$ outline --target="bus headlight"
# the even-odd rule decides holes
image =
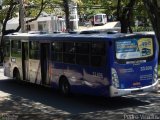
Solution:
[[[119,87],[119,81],[117,73],[115,69],[113,67],[111,71],[112,71],[112,85],[117,88]]]
[[[157,64],[154,68],[153,77],[153,82],[156,82],[158,79],[158,66]]]

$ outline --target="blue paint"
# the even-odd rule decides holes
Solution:
[[[154,35],[142,34],[109,34],[111,35],[105,34],[89,34],[91,35],[85,34],[86,35],[80,34],[16,34],[12,35],[8,35],[3,38],[10,40],[15,39],[19,39],[31,41],[37,41],[41,43],[52,43],[56,41],[66,42],[64,41],[81,42],[102,42],[102,41],[106,43],[106,54],[105,58],[107,63],[101,67],[94,67],[89,64],[88,66],[75,64],[71,64],[56,62],[51,61],[51,57],[50,55],[49,66],[51,66],[51,73],[49,73],[49,79],[50,77],[52,87],[57,88],[59,87],[59,79],[63,74],[67,78],[71,86],[71,91],[74,93],[81,93],[94,95],[99,96],[110,96],[110,92],[109,88],[113,85],[112,74],[112,69],[115,70],[118,77],[119,87],[116,89],[125,89],[140,88],[146,86],[153,85],[154,68],[158,63],[158,44]],[[126,58],[124,59],[116,59],[116,49],[120,53],[125,53],[138,51],[137,46],[137,39],[144,38],[153,38],[153,50],[154,56],[147,58],[138,58],[134,57],[130,59],[127,59],[126,54],[122,54],[120,58]],[[118,48],[115,44],[118,39],[119,41],[119,45],[123,44],[133,47],[130,49],[128,48],[124,49]],[[150,54],[150,50],[147,48],[142,49],[142,56]],[[146,44],[141,45],[146,47]],[[51,56],[53,51],[50,51]]]

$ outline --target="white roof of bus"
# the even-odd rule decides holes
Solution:
[[[78,34],[80,33],[74,34],[65,33],[49,34],[41,34],[37,33],[33,34],[25,33],[13,33],[15,34],[10,34],[5,36],[5,37],[14,38],[30,39],[37,40],[41,39],[45,39],[50,40],[54,38],[60,39],[61,38],[67,39],[74,38],[78,38],[75,40],[83,40],[82,38],[86,39],[91,38],[105,38],[105,40],[113,39],[117,38],[128,37],[135,35],[153,35],[153,33],[145,33],[141,34],[143,33],[129,34],[118,33],[114,34],[107,34],[105,33],[101,34],[103,33],[95,34],[97,33],[93,34]]]
[[[103,13],[97,13],[99,14],[95,14],[98,15],[107,15]]]

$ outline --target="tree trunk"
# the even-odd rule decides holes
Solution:
[[[117,3],[117,14],[116,12],[117,16],[117,21],[120,21],[120,17],[121,7],[121,0],[118,0]]]
[[[70,27],[69,16],[69,4],[68,0],[63,0],[64,8],[66,19],[66,31],[69,32],[70,31]]]
[[[3,22],[2,30],[2,34],[0,42],[0,47],[3,47],[3,37],[5,34],[6,30],[6,26],[7,22],[10,18],[10,17],[13,12],[14,7],[15,5],[13,1],[13,0],[10,2],[10,6],[7,12],[7,14]]]
[[[3,53],[2,51],[3,51],[4,44],[4,40],[3,39],[4,35],[10,34],[11,33],[18,32],[21,28],[21,20],[20,19],[22,18],[19,17],[19,26],[15,29],[6,30],[6,26],[9,19],[11,18],[13,17],[11,17],[14,11],[15,4],[16,6],[17,4],[17,3],[13,1],[15,0],[11,0],[10,5],[9,3],[9,8],[7,12],[6,16],[3,22],[2,33],[2,35],[0,39],[0,52]],[[27,23],[31,22],[35,20],[39,17],[41,12],[43,11],[44,7],[44,5],[47,3],[43,1],[45,0],[41,0],[41,5],[40,10],[36,17],[25,22]],[[1,59],[3,59],[3,57],[3,55],[1,56],[0,57],[2,57]]]
[[[158,43],[160,43],[160,1],[158,0],[143,0],[147,11],[152,24],[154,30],[157,38],[158,39]],[[160,54],[159,56],[159,63],[160,61]],[[159,51],[160,49],[160,44],[159,46]]]
[[[158,0],[143,0],[146,7],[146,9],[148,13],[150,19],[154,30],[158,40],[160,43],[160,1]]]
[[[132,34],[131,23],[133,12],[133,8],[136,2],[136,0],[130,0],[126,7],[124,7],[124,10],[123,8],[122,13],[120,17],[119,17],[121,24],[121,32],[123,33],[127,33],[129,29],[129,33],[130,31]],[[117,4],[120,5],[120,3]]]

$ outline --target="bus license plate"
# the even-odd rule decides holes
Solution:
[[[136,93],[143,92],[143,90],[133,90],[135,91],[131,91],[131,93]]]

